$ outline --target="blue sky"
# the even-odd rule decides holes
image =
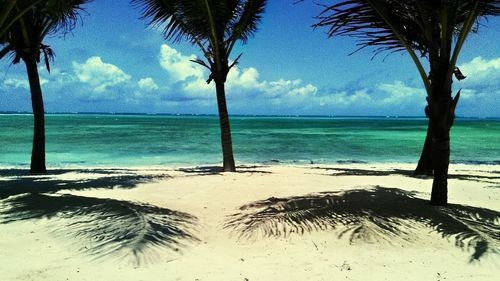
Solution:
[[[313,30],[310,26],[321,9],[309,0],[295,6],[291,0],[270,1],[258,31],[248,44],[235,49],[233,57],[243,53],[240,63],[229,75],[227,86],[228,107],[231,114],[390,115],[422,116],[425,103],[425,95],[421,80],[409,57],[404,53],[380,55],[372,60],[372,49],[366,49],[349,56],[356,48],[356,42],[352,38],[339,37],[328,39],[323,29]],[[188,61],[201,53],[187,43],[176,44],[164,40],[160,31],[147,28],[146,21],[140,19],[139,10],[132,8],[128,1],[100,0],[87,5],[81,24],[70,34],[51,36],[45,40],[56,52],[51,75],[40,65],[40,73],[47,112],[97,112],[176,113],[211,114],[217,112],[214,85],[206,85],[207,73],[200,67]],[[458,64],[468,79],[454,84],[454,89],[463,88],[458,111],[459,116],[500,117],[500,42],[499,19],[483,21],[479,34],[471,35],[463,50]],[[0,63],[0,111],[31,111],[30,99],[24,64],[14,65],[5,60]]]

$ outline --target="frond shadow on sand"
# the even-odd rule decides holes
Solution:
[[[451,204],[445,207],[430,206],[426,200],[415,197],[415,193],[398,189],[377,186],[369,189],[358,189],[342,192],[327,192],[296,197],[280,198],[271,198],[242,206],[239,213],[230,216],[226,222],[225,227],[236,233],[240,238],[277,237],[285,237],[294,233],[301,235],[305,233],[330,229],[339,229],[338,238],[348,235],[350,242],[363,241],[390,241],[396,238],[402,238],[409,241],[414,240],[412,234],[419,227],[426,227],[438,233],[442,238],[454,240],[457,247],[472,251],[470,261],[479,260],[486,252],[500,253],[500,213],[492,210],[461,205]]]
[[[76,244],[83,242],[85,246],[80,250],[95,259],[107,258],[130,259],[138,264],[152,261],[158,252],[163,249],[179,252],[190,243],[199,241],[194,234],[197,224],[197,218],[189,214],[151,205],[121,200],[87,197],[56,193],[62,190],[75,190],[109,188],[134,188],[139,184],[153,181],[169,176],[164,174],[142,174],[136,171],[130,170],[59,170],[47,175],[32,176],[23,174],[25,172],[10,170],[0,170],[0,175],[7,177],[0,180],[0,224],[8,224],[18,221],[44,219],[48,219],[52,229],[52,233]],[[75,180],[59,176],[66,173],[77,173]],[[94,177],[87,177],[88,173],[92,173]]]
[[[181,168],[177,170],[187,174],[192,174],[197,176],[202,175],[202,176],[215,175],[220,175],[224,172],[222,166],[199,166],[191,168]],[[263,174],[270,174],[271,172],[263,170],[264,166],[241,165],[237,167],[237,173]]]
[[[0,199],[15,195],[27,193],[54,193],[63,190],[80,190],[105,188],[109,189],[114,188],[123,188],[128,189],[135,188],[138,184],[151,182],[170,177],[168,174],[161,173],[153,174],[144,174],[137,171],[124,169],[101,169],[59,170],[51,170],[48,174],[40,175],[29,175],[26,170],[10,169],[8,170],[0,170]],[[61,177],[62,175],[72,173],[77,176],[73,178]],[[85,176],[92,173],[92,177]]]
[[[408,177],[419,178],[427,178],[431,179],[433,176],[417,175],[414,174],[414,170],[396,169],[382,169],[376,170],[372,169],[350,168],[335,168],[315,167],[314,169],[324,170],[330,172],[332,172],[332,176],[389,176],[396,175]],[[476,175],[468,173],[464,173],[452,172],[448,175],[448,179],[453,179],[486,183],[500,185],[500,177],[496,171],[491,171],[481,175]]]

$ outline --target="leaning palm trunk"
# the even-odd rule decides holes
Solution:
[[[414,172],[414,175],[426,175],[430,176],[433,175],[432,168],[432,139],[431,135],[430,122],[429,122],[428,126],[425,140],[423,148],[416,168]]]
[[[232,141],[230,124],[228,111],[227,109],[225,93],[225,86],[223,82],[216,82],[216,90],[218,109],[220,123],[221,137],[222,148],[223,156],[223,171],[228,172],[236,172],[234,157],[233,156]]]
[[[34,128],[32,152],[30,173],[46,173],[45,154],[45,129],[44,106],[41,87],[39,77],[36,58],[30,56],[27,58],[23,59],[26,65],[30,87],[34,120]]]

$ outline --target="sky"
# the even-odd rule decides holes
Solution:
[[[274,0],[269,2],[258,30],[246,45],[238,45],[233,52],[232,59],[243,53],[239,65],[229,73],[226,89],[229,114],[290,115],[424,116],[425,94],[422,82],[414,65],[406,53],[382,54],[373,58],[373,49],[368,48],[350,55],[357,47],[354,38],[342,37],[327,38],[326,29],[315,29],[311,27],[322,8],[310,1],[295,4],[293,0]],[[46,112],[170,113],[175,114],[217,114],[214,83],[207,85],[208,72],[189,60],[201,56],[200,50],[186,42],[173,42],[165,40],[160,30],[147,27],[147,20],[140,19],[140,9],[131,6],[127,0],[95,0],[86,6],[81,21],[69,35],[53,34],[44,41],[52,47],[56,55],[49,74],[43,65],[39,66]],[[454,91],[463,90],[456,115],[467,117],[500,117],[500,18],[493,18],[482,22],[478,34],[472,34],[467,41],[457,64],[468,79],[454,82]],[[14,65],[5,58],[0,64],[0,111],[32,111],[25,66],[21,64]]]

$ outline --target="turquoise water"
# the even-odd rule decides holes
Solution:
[[[219,164],[221,160],[218,120],[216,116],[151,116],[85,115],[46,115],[47,163],[49,167],[95,166],[111,166],[116,167],[162,165],[181,165],[185,166]],[[232,117],[232,125],[234,152],[237,163],[305,163],[372,162],[393,162],[414,163],[418,160],[426,131],[426,119],[373,118],[250,117]],[[464,163],[487,163],[500,164],[500,120],[459,119],[452,130],[452,161]],[[32,130],[32,117],[28,115],[0,115],[0,166],[28,166],[30,161]]]

